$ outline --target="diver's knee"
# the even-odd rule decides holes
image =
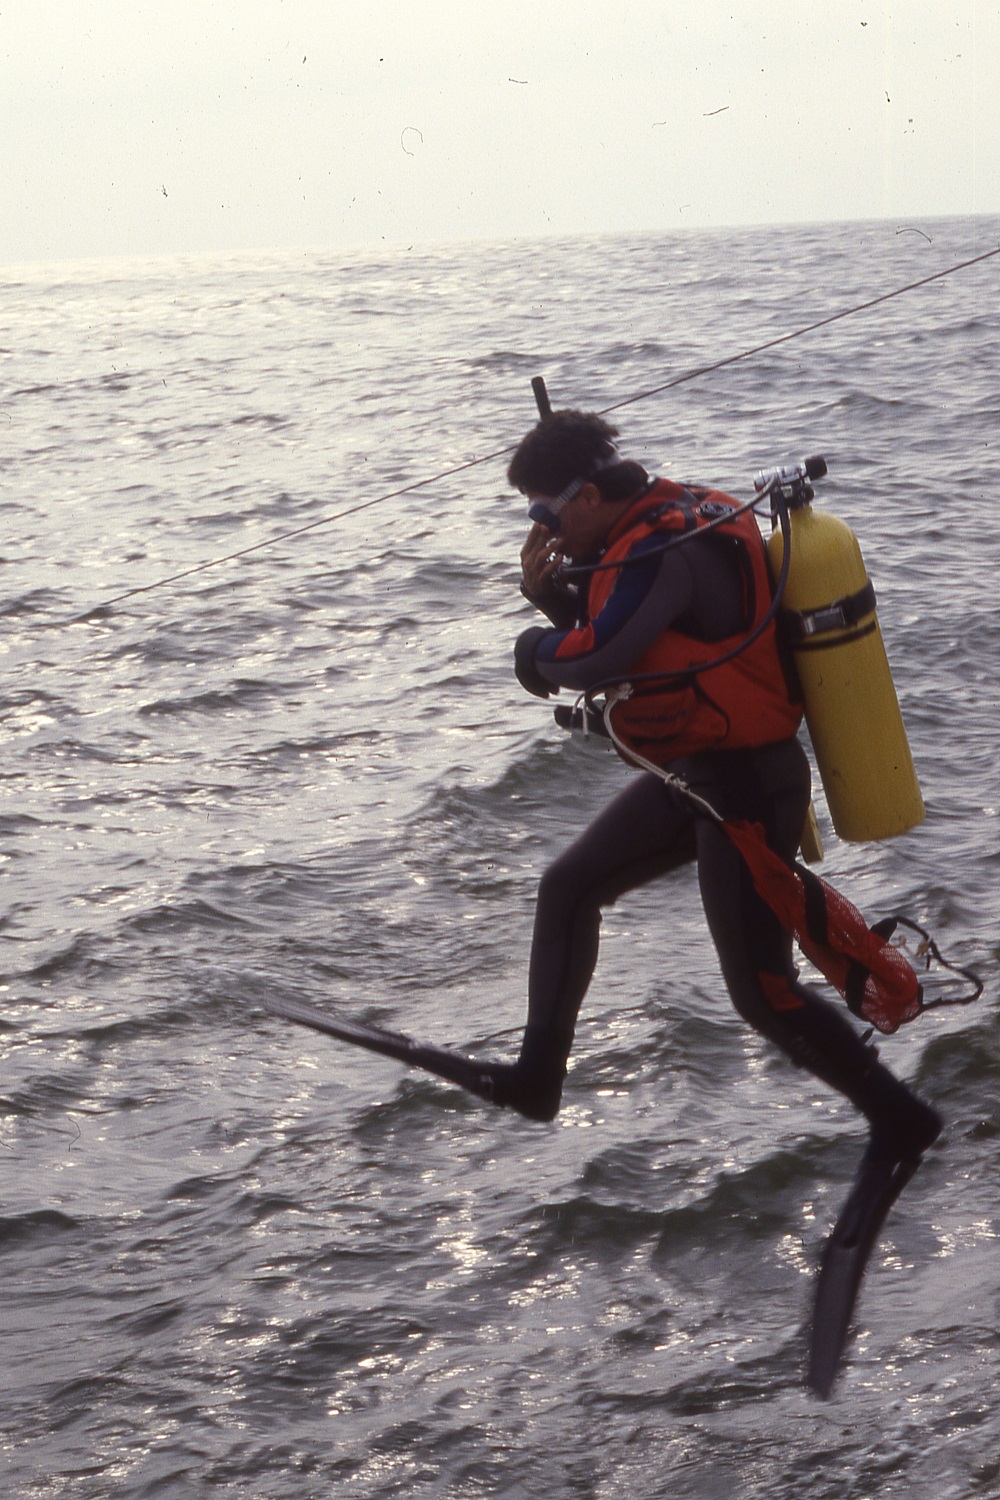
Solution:
[[[573,919],[581,909],[594,911],[599,917],[599,906],[587,884],[582,878],[576,863],[567,856],[557,860],[544,871],[539,882],[535,909],[545,917],[565,921]]]

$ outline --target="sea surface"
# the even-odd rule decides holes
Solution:
[[[579,1500],[960,1500],[1000,1496],[1000,777],[999,256],[640,401],[631,398],[998,247],[1000,222],[985,217],[404,249],[9,268],[0,275],[0,859],[4,863],[0,1037],[0,1490],[10,1500],[247,1496],[259,1500],[384,1500],[388,1496]],[[616,407],[623,448],[656,472],[749,496],[758,469],[822,452],[831,467],[815,503],[846,519],[861,539],[928,809],[922,827],[883,846],[838,843],[816,788],[828,877],[872,918],[899,910],[931,928],[947,957],[979,970],[986,991],[975,1007],[930,1013],[881,1044],[881,1057],[944,1113],[947,1131],[895,1208],[869,1269],[841,1379],[825,1404],[802,1386],[809,1307],[820,1250],[849,1186],[865,1136],[850,1108],[747,1031],[725,995],[690,871],[636,894],[609,912],[560,1117],[544,1127],[482,1105],[443,1083],[277,1020],[265,1002],[295,997],[484,1055],[513,1056],[520,1033],[537,877],[631,773],[601,744],[566,737],[512,678],[511,643],[533,616],[517,589],[525,517],[501,457],[535,419],[529,378],[539,372],[557,405]]]

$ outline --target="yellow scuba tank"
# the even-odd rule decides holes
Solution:
[[[833,822],[838,835],[848,841],[878,840],[904,832],[921,822],[925,811],[876,614],[874,591],[868,579],[857,540],[845,522],[813,510],[811,481],[828,472],[823,459],[809,459],[800,465],[759,475],[754,487],[771,495],[773,517],[785,506],[790,542],[788,572],[779,606],[779,619],[795,662],[803,696],[806,722]],[[785,542],[782,528],[774,530],[767,547],[772,580],[776,586],[782,570]]]

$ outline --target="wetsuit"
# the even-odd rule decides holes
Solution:
[[[797,981],[790,937],[755,890],[746,866],[725,835],[676,791],[649,772],[639,774],[546,871],[540,881],[529,969],[528,1019],[519,1061],[496,1069],[496,1099],[535,1119],[549,1120],[556,1114],[578,1013],[596,965],[601,911],[626,893],[695,860],[706,917],[729,993],[739,1014],[801,1066],[846,1096],[870,1121],[874,1148],[895,1156],[922,1149],[939,1131],[940,1121],[879,1063],[842,1010]],[[679,627],[702,644],[726,639],[747,626],[745,593],[736,556],[699,535],[677,549],[656,551],[645,541],[646,561],[621,570],[619,583],[595,620],[587,614],[586,583],[578,600],[562,585],[532,602],[548,614],[556,629],[525,632],[516,651],[518,677],[536,694],[560,685],[580,691],[623,675],[663,632]],[[795,736],[756,746],[697,751],[670,765],[725,818],[742,817],[762,824],[768,844],[788,862],[795,858],[810,799],[809,763]]]

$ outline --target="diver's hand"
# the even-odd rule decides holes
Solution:
[[[530,597],[542,597],[550,590],[552,578],[562,559],[562,553],[552,532],[536,521],[529,532],[520,555],[524,591]]]

